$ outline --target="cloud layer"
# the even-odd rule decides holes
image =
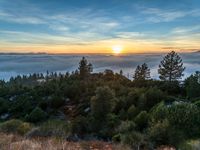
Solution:
[[[34,73],[45,73],[47,70],[51,72],[64,72],[69,71],[69,72],[73,71],[78,68],[78,63],[83,55],[56,55],[39,54],[35,55],[31,54],[32,55],[0,55],[0,79],[8,80],[12,76]],[[104,55],[84,55],[89,61],[93,64],[95,72],[102,72],[106,69],[111,69],[118,73],[122,68],[124,75],[131,78],[137,65],[140,65],[145,62],[151,69],[151,76],[154,78],[158,78],[157,69],[158,69],[158,65],[164,54],[138,54],[136,55],[126,55],[122,56]],[[200,63],[199,59],[200,57],[200,53],[187,53],[185,54],[181,54],[186,69],[184,73],[186,77],[200,69]]]

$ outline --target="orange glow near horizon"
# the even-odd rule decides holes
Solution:
[[[0,52],[5,52],[22,53],[26,53],[31,52],[36,53],[40,53],[44,52],[45,53],[60,54],[64,53],[68,54],[73,53],[95,53],[101,53],[118,54],[139,53],[157,53],[168,52],[171,50],[175,50],[178,52],[187,52],[188,50],[183,47],[175,48],[177,47],[173,45],[168,48],[162,48],[169,46],[162,43],[157,43],[144,41],[140,42],[136,42],[129,40],[125,41],[115,40],[107,40],[103,41],[93,42],[89,43],[80,45],[76,44],[71,44],[61,45],[63,44],[58,45],[50,43],[48,44],[35,44],[15,43],[6,43],[0,42],[1,46],[0,48]],[[193,47],[189,48],[194,50],[198,47]],[[116,45],[116,43],[120,43],[120,45]]]

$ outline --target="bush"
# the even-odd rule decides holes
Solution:
[[[130,146],[134,149],[139,149],[137,148],[142,146],[140,145],[144,145],[144,139],[145,139],[144,135],[143,135],[135,130],[136,125],[135,124],[133,121],[123,121],[120,125],[117,130],[118,132],[118,134],[114,135],[112,139],[115,141],[121,141],[122,143]]]
[[[194,104],[199,108],[200,108],[200,100],[197,101],[196,100]]]
[[[74,134],[82,135],[88,131],[89,129],[88,130],[89,126],[89,123],[87,118],[83,116],[80,116],[76,118],[72,121],[71,126],[71,133]]]
[[[130,146],[135,149],[141,149],[139,148],[143,145],[145,145],[144,138],[144,137],[141,133],[134,131],[127,133],[121,135],[121,140],[123,144],[126,144]]]
[[[200,145],[195,145],[197,144],[193,145],[193,140],[191,143],[187,141],[182,143],[177,147],[181,150],[198,150],[200,146]],[[197,146],[197,147],[196,148],[196,146]]]
[[[37,122],[44,121],[47,117],[46,111],[45,113],[41,108],[37,107],[29,114],[31,115],[26,116],[26,119],[31,122],[36,123]]]
[[[127,112],[128,114],[128,118],[131,120],[133,120],[137,115],[139,111],[134,105],[131,105],[128,110]]]
[[[9,107],[9,103],[8,100],[6,100],[2,98],[0,98],[0,115],[7,112]]]
[[[138,129],[141,130],[142,130],[147,127],[148,123],[148,120],[149,116],[146,111],[142,111],[136,116],[135,121],[136,124]]]
[[[148,135],[150,140],[153,144],[156,147],[162,145],[170,145],[177,146],[182,142],[184,141],[184,136],[181,132],[170,126],[169,121],[167,120],[162,120],[164,121],[160,121],[155,124],[152,124],[150,128],[148,130]]]
[[[195,104],[182,102],[175,102],[167,106],[163,103],[161,103],[155,107],[153,109],[151,113],[151,122],[157,123],[156,122],[165,120],[166,118],[169,122],[170,126],[172,126],[178,130],[184,132],[188,137],[189,138],[194,137],[199,135],[200,116],[200,112],[198,108]]]
[[[43,123],[40,127],[40,131],[41,133],[45,133],[50,136],[56,136],[63,137],[67,135],[69,131],[69,127],[66,121],[58,120],[48,120],[47,122]]]
[[[27,132],[31,130],[32,127],[31,124],[24,122],[23,122],[19,120],[13,119],[8,121],[7,121],[1,124],[0,125],[0,131],[3,132],[10,133],[14,133],[22,135],[26,134]]]
[[[147,106],[149,110],[151,108],[156,104],[162,101],[162,99],[163,101],[165,97],[163,96],[165,95],[160,89],[156,88],[151,88],[145,93],[147,100],[146,106]]]
[[[31,131],[26,134],[26,137],[32,138],[33,137],[54,137],[63,138],[68,136],[70,129],[69,125],[66,121],[60,120],[49,120],[41,124],[37,127],[32,129]]]
[[[135,105],[137,108],[138,105],[140,96],[145,92],[145,89],[143,88],[135,88],[135,89],[129,92],[127,97],[126,100],[126,106],[127,108],[131,106],[131,105]]]
[[[51,108],[57,109],[64,105],[65,101],[62,97],[57,96],[53,96],[51,100],[50,101]]]

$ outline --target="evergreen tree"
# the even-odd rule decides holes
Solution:
[[[120,70],[120,75],[123,76],[123,72],[124,71]]]
[[[142,66],[138,65],[135,71],[135,73],[133,77],[135,80],[146,80],[150,79],[150,70],[147,65],[145,62],[144,64],[140,65]]]
[[[79,62],[79,66],[78,70],[79,68],[80,77],[83,79],[87,77],[93,70],[92,64],[90,62],[89,64],[87,60],[84,56],[81,61]]]
[[[92,96],[91,103],[91,110],[94,117],[95,118],[98,120],[104,120],[107,114],[109,114],[112,110],[114,104],[113,103],[115,98],[114,95],[113,91],[108,87],[107,86],[105,87],[101,87],[97,88],[96,92],[95,92],[96,94],[93,98]]]
[[[185,86],[187,95],[189,98],[193,98],[200,97],[200,72],[198,71],[194,74],[193,74],[185,80]]]
[[[185,69],[185,67],[183,67],[182,59],[181,58],[176,52],[172,51],[166,55],[160,63],[158,71],[159,75],[160,74],[159,78],[162,80],[167,81],[174,81],[181,78],[184,75],[183,72]]]

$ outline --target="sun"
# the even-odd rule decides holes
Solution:
[[[113,47],[112,45],[112,50],[114,54],[120,54],[122,52],[123,48],[121,45],[114,45]]]

